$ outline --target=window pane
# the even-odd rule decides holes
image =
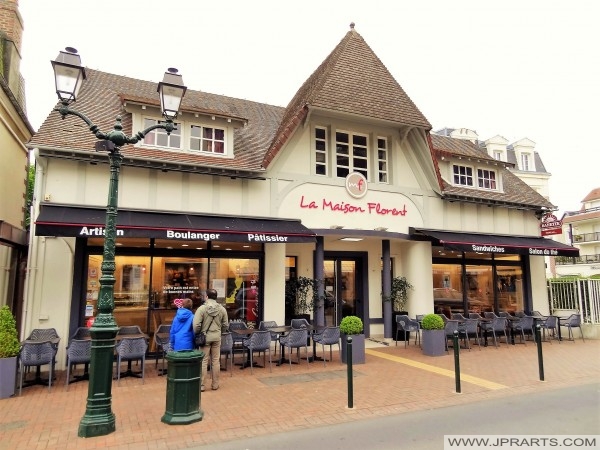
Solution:
[[[223,154],[224,152],[224,143],[222,142],[215,142],[214,145],[214,152],[216,153]]]
[[[347,168],[339,167],[338,166],[337,172],[337,176],[340,177],[344,178],[349,174],[349,170]]]
[[[337,147],[337,153],[348,155],[349,153],[349,147],[346,145],[338,144]]]
[[[324,163],[326,162],[326,158],[324,153],[316,153],[316,162],[320,163]]]
[[[354,147],[353,149],[353,153],[355,157],[357,157],[366,158],[367,154],[367,152],[366,148],[362,147]]]
[[[367,144],[367,140],[366,136],[353,135],[353,142],[355,145],[366,146]]]
[[[202,143],[202,150],[208,152],[212,152],[212,142],[210,141],[203,140]]]
[[[363,159],[355,159],[354,162],[354,168],[357,169],[366,169],[367,167],[367,161]]]
[[[203,138],[206,139],[212,139],[213,135],[213,129],[211,128],[204,127],[203,130]]]
[[[325,131],[326,130],[317,128],[316,130],[315,128],[315,134],[316,138],[321,139],[325,139]]]
[[[170,147],[174,148],[178,148],[182,147],[180,145],[181,137],[176,135],[171,135],[171,143]]]
[[[168,138],[166,134],[159,134],[156,136],[157,140],[157,144],[158,146],[167,147],[168,145]]]
[[[316,141],[315,144],[317,150],[324,151],[325,149],[325,142],[323,141]]]
[[[326,167],[323,165],[317,165],[316,168],[316,174],[319,175],[326,175]]]
[[[338,155],[336,159],[338,167],[339,166],[349,166],[349,159],[348,157],[340,156]]]
[[[199,151],[200,149],[200,141],[197,139],[191,139],[190,142],[190,150]]]
[[[349,143],[349,135],[346,133],[336,132],[336,141],[339,142],[345,143]]]
[[[224,141],[224,130],[222,129],[216,129],[214,130],[215,136],[215,140],[219,140]]]
[[[201,127],[196,126],[192,125],[191,128],[191,136],[194,137],[200,137],[201,135]]]

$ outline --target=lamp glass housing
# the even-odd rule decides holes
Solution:
[[[54,70],[55,78],[56,93],[61,101],[71,102],[75,101],[77,97],[85,76],[85,70],[81,65],[81,60],[79,55],[73,53],[61,51],[55,61],[51,61]]]
[[[177,74],[176,69],[169,69],[164,75],[163,81],[159,83],[158,90],[160,97],[162,114],[168,119],[174,120],[178,113],[181,102],[187,88],[183,84],[181,75]]]

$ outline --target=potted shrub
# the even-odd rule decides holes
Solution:
[[[343,363],[347,363],[347,336],[352,336],[352,364],[365,364],[365,337],[363,333],[363,322],[359,317],[351,315],[343,318],[340,324],[341,344],[341,357]]]
[[[383,296],[383,302],[392,301],[392,339],[396,340],[397,328],[396,316],[401,315],[408,315],[408,311],[406,311],[406,304],[408,300],[408,291],[414,287],[409,283],[405,277],[398,276],[393,278],[391,281],[391,288],[389,296]],[[402,331],[398,337],[399,340],[405,340],[404,331]],[[410,339],[409,333],[406,333],[406,340]]]
[[[17,366],[17,357],[20,351],[20,344],[16,327],[16,322],[8,306],[0,307],[0,398],[7,398],[15,394]]]
[[[293,318],[304,318],[310,321],[310,314],[317,306],[319,301],[318,292],[318,288],[320,284],[320,280],[313,279],[301,276],[295,279],[290,279],[286,286],[286,298],[290,299],[292,303],[293,313]]]
[[[422,344],[422,350],[425,355],[432,356],[441,356],[446,353],[445,344],[446,346],[445,324],[442,318],[436,314],[428,314],[423,317],[421,324]]]

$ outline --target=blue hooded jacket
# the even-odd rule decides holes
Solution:
[[[195,346],[195,342],[193,328],[193,321],[194,315],[191,310],[184,308],[179,308],[173,320],[170,332],[170,339],[171,349],[175,351],[186,350],[193,350]]]

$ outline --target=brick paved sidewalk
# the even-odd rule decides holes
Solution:
[[[24,387],[22,396],[0,400],[0,449],[81,449],[98,448],[121,449],[182,449],[210,443],[290,430],[321,426],[405,412],[442,407],[512,395],[539,389],[552,389],[598,381],[600,374],[600,341],[585,341],[543,344],[545,382],[539,382],[537,349],[535,344],[494,347],[461,351],[461,394],[455,394],[454,361],[452,354],[434,358],[425,356],[413,345],[368,346],[366,364],[354,366],[354,409],[348,409],[347,372],[335,353],[333,362],[324,367],[322,362],[301,365],[274,367],[272,373],[263,368],[255,368],[253,376],[249,369],[234,368],[232,377],[222,371],[220,390],[202,392],[201,404],[204,415],[203,421],[190,425],[178,426],[163,424],[161,418],[165,411],[166,377],[156,375],[153,361],[148,361],[145,385],[140,379],[126,378],[112,388],[113,401],[112,407],[116,417],[116,431],[110,435],[92,438],[78,438],[77,433],[79,422],[85,411],[88,385],[86,381],[72,384],[67,392],[64,383],[65,372],[60,372],[51,392],[44,386]]]

